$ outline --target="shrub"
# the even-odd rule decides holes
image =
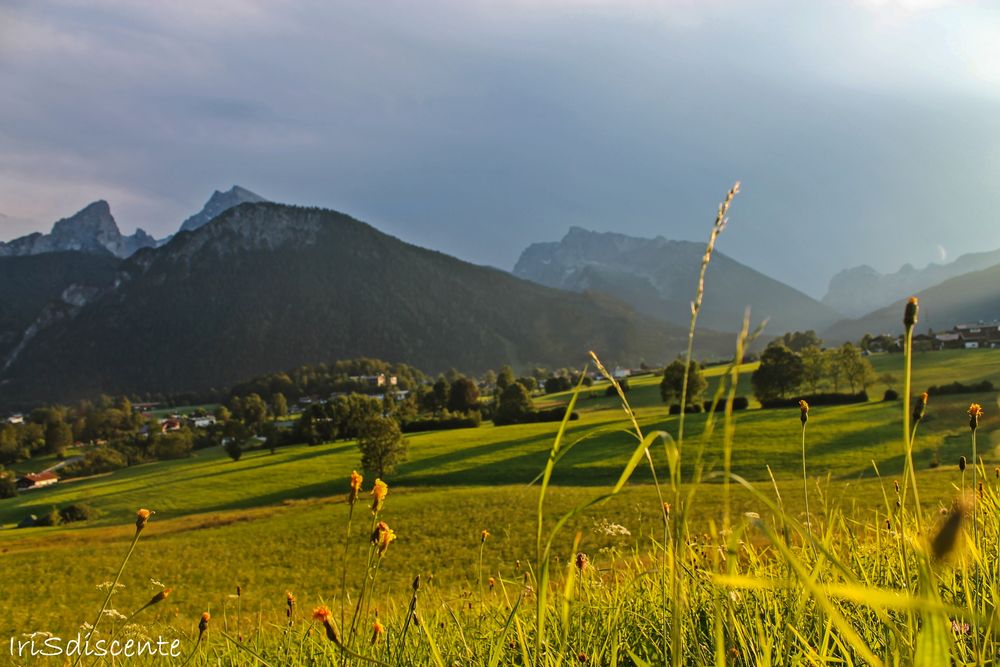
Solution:
[[[898,392],[892,389],[887,389],[884,393],[883,397],[883,401],[894,401],[899,400],[899,396]]]
[[[84,503],[74,503],[64,507],[59,510],[60,523],[70,523],[89,520],[97,516],[97,511],[92,507]]]
[[[688,405],[685,411],[686,414],[699,413],[703,412],[705,410],[701,404],[694,404],[692,405]],[[680,415],[680,404],[674,404],[669,407],[669,415]]]
[[[743,410],[749,408],[749,401],[747,397],[742,396],[738,396],[733,398],[733,410]],[[702,405],[703,411],[707,412],[711,410],[712,401],[704,401]],[[716,405],[716,411],[724,411],[726,403],[723,399]],[[672,412],[671,414],[677,414]]]
[[[49,511],[42,514],[37,517],[34,522],[34,526],[58,526],[61,521],[61,516],[59,511],[56,507],[52,507]]]
[[[534,410],[523,413],[515,420],[507,420],[497,417],[493,419],[495,426],[501,426],[515,424],[550,422],[561,422],[565,415],[565,409],[558,407],[545,410]],[[579,414],[575,412],[570,414],[569,420],[574,421],[579,419]]]
[[[109,472],[123,468],[127,466],[127,459],[122,453],[108,447],[96,447],[88,451],[84,456],[83,460],[65,467],[62,471],[64,477],[84,476]]]
[[[982,393],[994,391],[994,386],[992,381],[984,380],[976,383],[967,385],[957,381],[945,385],[933,386],[929,387],[927,391],[928,395],[940,395],[970,393]]]
[[[763,408],[778,408],[799,407],[799,400],[804,400],[812,406],[823,405],[839,405],[861,403],[867,402],[869,399],[867,392],[862,391],[855,394],[845,393],[824,393],[808,395],[793,398],[781,399],[773,399],[761,402]]]
[[[12,475],[6,474],[0,474],[0,499],[12,498],[17,496],[18,491],[17,490],[16,481]]]
[[[619,381],[619,385],[621,388],[622,392],[626,394],[630,392],[630,386],[627,378],[626,378]],[[615,385],[609,383],[608,387],[605,390],[605,396],[610,397],[617,396],[617,391],[614,386]]]
[[[424,419],[407,422],[402,425],[402,431],[405,433],[412,433],[430,431],[459,429],[466,428],[475,428],[480,426],[480,418],[479,413],[475,411],[466,416],[455,416],[437,419]]]
[[[224,446],[226,452],[233,461],[237,461],[241,458],[243,449],[239,442],[234,437],[227,440]]]

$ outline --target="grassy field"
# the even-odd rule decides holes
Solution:
[[[248,453],[237,463],[218,450],[201,450],[191,459],[148,464],[97,477],[69,482],[0,502],[0,556],[4,571],[0,628],[9,635],[36,630],[68,632],[82,624],[103,599],[97,585],[111,578],[131,535],[130,524],[138,507],[156,510],[113,605],[123,610],[135,608],[155,591],[153,579],[177,590],[147,618],[175,633],[189,633],[195,616],[207,608],[222,622],[233,624],[233,591],[242,585],[244,621],[258,613],[269,622],[281,617],[287,589],[298,594],[303,615],[315,605],[337,597],[347,519],[347,478],[360,457],[352,441]],[[415,573],[424,576],[424,591],[440,609],[458,609],[477,594],[481,529],[492,533],[481,552],[484,572],[514,583],[535,556],[534,522],[539,485],[532,483],[544,467],[558,424],[534,424],[417,434],[409,437],[409,458],[391,478],[384,518],[399,534],[373,593],[386,618],[396,618]],[[872,401],[864,405],[813,408],[807,430],[812,512],[829,515],[841,507],[862,535],[876,535],[890,510],[885,499],[903,470],[899,402]],[[597,385],[578,398],[579,421],[571,422],[566,441],[584,438],[558,463],[549,491],[547,517],[597,496],[616,480],[636,445],[619,402]],[[947,506],[964,480],[956,467],[960,455],[970,455],[966,407],[974,399],[987,409],[979,434],[980,451],[989,469],[1000,460],[997,396],[933,397],[914,451],[924,506]],[[772,499],[779,497],[790,515],[803,517],[799,410],[749,410],[736,413],[732,469]],[[647,554],[663,528],[648,466],[640,466],[621,495],[572,519],[558,543],[552,562],[566,563],[574,556],[573,537],[578,531],[581,549],[604,567],[613,567],[613,554]],[[691,478],[694,453],[703,448],[707,479],[694,498],[692,525],[710,534],[720,518],[724,492],[721,482],[722,429],[703,439],[706,415],[690,415],[687,422],[684,480]],[[1000,385],[1000,351],[931,352],[915,357],[914,386],[989,379]],[[676,417],[667,417],[658,395],[658,377],[633,378],[629,398],[643,431],[676,431]],[[88,523],[54,528],[12,529],[23,516],[83,500],[101,513]],[[734,491],[734,513],[752,512],[775,517],[758,496]],[[873,356],[878,371],[901,374],[902,355]],[[351,552],[363,553],[368,528],[356,525]],[[352,581],[362,575],[363,562],[355,557],[347,572]],[[540,397],[543,406],[565,405],[568,395]],[[662,446],[651,451],[658,470],[667,468]],[[605,523],[622,525],[629,534],[609,535]],[[724,368],[709,369],[711,392]],[[743,375],[738,393],[749,396],[748,375]],[[875,477],[875,463],[885,480]],[[941,467],[929,468],[936,456]]]

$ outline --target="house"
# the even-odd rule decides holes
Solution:
[[[350,381],[359,384],[370,387],[397,386],[397,376],[386,376],[383,372],[376,375],[366,375],[350,376]]]
[[[631,375],[631,371],[628,369],[616,367],[613,372],[614,379],[619,380],[626,379]]]
[[[165,433],[178,431],[182,428],[182,424],[180,420],[175,418],[168,418],[160,421],[160,427],[161,433]]]
[[[981,322],[973,324],[959,324],[954,327],[954,331],[962,336],[965,348],[970,349],[996,347],[1000,347],[1000,323],[994,321],[989,323]]]
[[[934,337],[935,345],[934,349],[956,349],[964,347],[964,340],[961,333],[953,332],[938,333]]]
[[[22,414],[13,414],[8,416],[6,420],[8,424],[15,425],[20,425],[24,423],[24,418]]]
[[[32,490],[49,486],[58,482],[59,478],[54,472],[48,470],[38,473],[28,473],[16,479],[16,485],[19,490]]]
[[[206,428],[216,424],[216,418],[211,415],[205,415],[203,416],[191,417],[187,420],[190,427],[195,428]]]

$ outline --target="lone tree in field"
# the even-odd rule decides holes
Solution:
[[[288,409],[287,400],[283,393],[277,392],[271,397],[271,406],[273,415],[278,418],[286,417],[288,413]]]
[[[500,396],[498,405],[494,419],[495,424],[509,424],[521,422],[533,411],[533,404],[527,390],[522,384],[515,382],[507,387]]]
[[[393,472],[397,464],[406,459],[407,441],[403,436],[399,426],[395,420],[382,417],[372,417],[363,423],[360,429],[358,441],[358,446],[361,452],[361,467],[367,474],[380,478]]]
[[[760,366],[752,375],[751,382],[755,395],[762,401],[785,397],[800,386],[803,380],[804,367],[801,357],[782,344],[770,344],[761,356]]]
[[[665,403],[680,402],[683,393],[685,366],[681,359],[676,359],[664,369],[663,376],[660,385],[661,400]],[[692,360],[689,367],[686,401],[689,406],[701,402],[703,394],[708,385],[702,373],[700,365]]]

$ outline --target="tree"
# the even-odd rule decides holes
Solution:
[[[544,390],[546,394],[558,393],[572,388],[570,379],[563,376],[553,376],[546,379],[544,383]]]
[[[526,376],[526,377],[517,378],[517,382],[521,384],[528,390],[529,394],[532,394],[538,387],[538,383],[533,376]]]
[[[458,412],[465,413],[479,408],[479,390],[475,383],[471,380],[467,378],[459,378],[451,385],[448,403],[448,409],[454,412]]]
[[[73,442],[72,431],[68,424],[62,421],[50,421],[45,428],[45,450],[51,453],[55,453],[72,446]]]
[[[838,352],[839,362],[845,379],[850,385],[853,394],[859,386],[863,391],[876,380],[876,375],[870,361],[861,355],[860,349],[848,342],[839,348]]]
[[[519,383],[514,382],[507,387],[500,396],[494,422],[500,424],[509,424],[523,421],[526,416],[533,412],[533,404],[525,387]]]
[[[268,412],[267,404],[259,394],[255,393],[251,394],[238,401],[240,410],[237,414],[246,424],[250,429],[255,430],[266,420]]]
[[[844,377],[843,359],[839,349],[830,349],[823,352],[826,358],[827,371],[829,379],[833,387],[833,392],[839,392],[839,386]]]
[[[675,401],[680,402],[684,385],[685,363],[680,359],[676,359],[664,369],[663,376],[660,385],[661,398],[665,404]],[[702,373],[700,366],[697,362],[692,360],[689,365],[686,400],[688,405],[693,405],[701,402],[703,394],[708,385]]]
[[[791,392],[798,388],[803,379],[803,363],[801,357],[782,344],[771,345],[762,353],[759,368],[752,374],[751,383],[755,393],[759,400],[763,401],[786,397]]]
[[[18,492],[15,479],[12,475],[5,472],[0,472],[0,499],[3,499],[16,497]]]
[[[810,347],[822,348],[822,341],[814,330],[808,330],[804,332],[786,332],[781,338],[774,341],[770,344],[782,344],[794,352],[800,352]]]
[[[435,412],[440,412],[448,407],[450,396],[451,386],[443,376],[438,378],[433,387],[433,393],[435,405]]]
[[[899,378],[895,375],[890,372],[886,372],[879,375],[878,380],[881,383],[885,385],[887,389],[892,389],[899,383]]]
[[[496,380],[496,388],[498,394],[502,394],[506,388],[515,383],[515,378],[512,367],[509,365],[504,365],[500,370]]]
[[[361,467],[368,474],[381,479],[394,471],[397,464],[406,459],[407,443],[396,421],[382,417],[373,417],[364,422],[360,429],[358,444],[362,456],[361,461]]]
[[[288,412],[287,400],[283,393],[277,392],[272,395],[271,402],[273,415],[278,418],[287,416]]]
[[[810,392],[814,394],[818,392],[820,385],[826,380],[829,373],[829,359],[819,347],[811,346],[801,351],[800,355],[802,360],[803,368],[803,383],[809,387]]]
[[[239,460],[241,458],[243,450],[241,445],[234,437],[227,440],[225,446],[225,450],[234,462]]]
[[[229,420],[232,416],[230,411],[225,405],[219,404],[215,409],[213,413],[217,421],[221,422],[225,422]]]

